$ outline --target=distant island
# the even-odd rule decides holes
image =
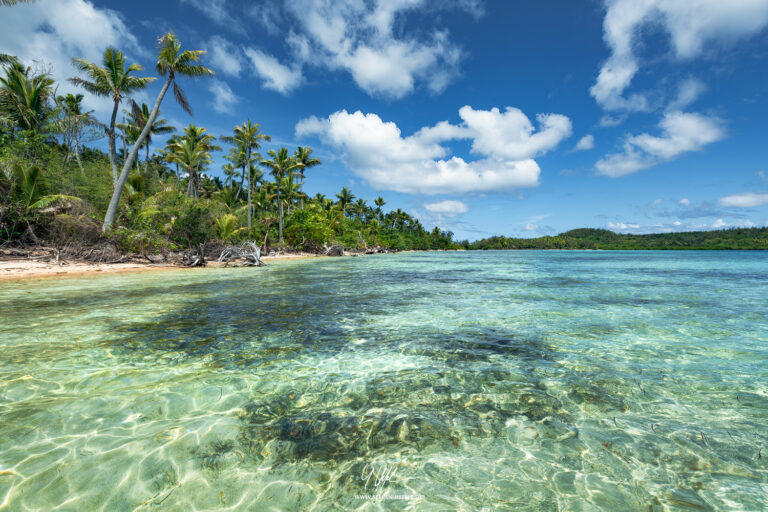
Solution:
[[[643,234],[620,234],[604,229],[581,228],[568,231],[555,236],[546,236],[535,238],[513,238],[501,236],[490,237],[466,244],[467,249],[481,250],[559,249],[568,250],[590,249],[595,250],[768,250],[768,228],[735,228],[723,230]]]

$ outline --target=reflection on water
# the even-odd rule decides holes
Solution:
[[[262,268],[147,273],[1,284],[0,289],[2,372],[0,376],[0,510],[348,510],[734,510],[762,510],[768,503],[768,262],[766,253],[648,252],[527,252],[421,253],[277,264]],[[360,496],[383,493],[408,499],[371,500]]]

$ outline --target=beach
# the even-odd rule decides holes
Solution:
[[[207,267],[187,267],[165,263],[146,263],[138,262],[116,263],[105,263],[61,260],[58,264],[55,259],[9,258],[0,259],[0,282],[29,279],[60,277],[68,277],[133,272],[146,272],[158,270],[172,270],[203,271],[207,269],[224,267],[224,265],[218,265],[216,261],[209,261]],[[271,256],[263,256],[262,260],[266,264],[283,261],[292,261],[301,259],[324,258],[325,256],[308,253],[281,253]]]

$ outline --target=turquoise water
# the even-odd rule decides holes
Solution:
[[[768,254],[755,252],[528,252],[418,253],[280,263],[257,269],[205,269],[0,283],[0,510],[7,510],[574,510],[766,510],[768,501]]]

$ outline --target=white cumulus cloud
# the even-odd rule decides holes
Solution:
[[[755,207],[768,204],[768,193],[744,193],[742,194],[736,194],[723,197],[718,201],[721,206],[732,207]]]
[[[209,61],[215,64],[215,70],[231,76],[239,76],[242,68],[242,58],[241,50],[236,46],[220,36],[213,36],[208,43]]]
[[[303,79],[301,70],[297,67],[290,67],[283,64],[274,57],[254,48],[248,48],[245,52],[252,64],[254,72],[264,80],[264,87],[278,92],[285,95],[291,92],[302,83]]]
[[[137,62],[137,57],[144,53],[119,13],[109,9],[97,8],[87,0],[43,0],[34,4],[21,4],[11,7],[0,7],[0,51],[19,57],[25,64],[34,65],[51,72],[58,85],[58,94],[70,92],[83,92],[65,80],[79,74],[71,62],[72,57],[80,57],[100,64],[105,48],[112,45],[127,53],[129,63]],[[86,93],[84,101],[85,105],[101,114],[111,111],[113,101],[108,98],[99,98]],[[154,75],[152,70],[134,73],[138,76]]]
[[[578,151],[590,150],[594,148],[594,136],[590,134],[587,134],[580,139],[577,143],[574,149]]]
[[[674,159],[683,153],[700,150],[707,145],[722,139],[726,135],[721,120],[695,113],[669,112],[662,119],[659,124],[662,132],[661,136],[655,136],[646,133],[629,137],[624,143],[623,152],[607,155],[595,164],[598,173],[614,178],[634,173]]]
[[[446,200],[432,203],[425,203],[424,208],[431,213],[445,216],[446,217],[454,217],[468,212],[469,210],[468,206],[463,202],[454,200]]]
[[[604,21],[604,39],[611,52],[610,56],[603,64],[591,92],[601,107],[610,110],[645,110],[648,105],[645,97],[639,94],[623,95],[640,69],[636,50],[643,26],[653,25],[662,29],[668,34],[673,57],[677,59],[690,59],[699,56],[709,43],[729,43],[755,34],[768,24],[768,0],[606,0],[607,10]]]
[[[403,137],[396,123],[383,121],[378,115],[370,113],[339,111],[323,119],[312,117],[300,121],[295,128],[297,137],[316,135],[341,152],[348,168],[377,188],[409,193],[432,194],[510,190],[521,187],[533,187],[539,184],[540,168],[533,158],[552,149],[571,132],[570,119],[557,114],[538,115],[539,126],[538,131],[519,109],[507,108],[503,113],[497,108],[485,111],[466,106],[460,109],[459,114],[464,122],[457,126],[446,121],[422,129],[410,136]],[[448,151],[440,142],[455,139],[472,139],[472,152],[483,158],[469,162],[459,157],[448,155]]]
[[[212,79],[209,83],[209,91],[211,92],[213,101],[212,106],[215,111],[219,113],[231,113],[234,106],[239,100],[227,83],[224,82],[217,79]]]
[[[438,9],[460,9],[479,16],[482,10],[476,0],[465,0],[441,5],[425,0],[392,0],[372,2],[357,0],[294,0],[281,6],[275,3],[265,4],[269,17],[259,16],[260,23],[271,29],[277,24],[292,55],[287,64],[283,64],[283,75],[292,70],[296,86],[305,66],[315,67],[334,72],[348,73],[357,85],[370,95],[396,99],[401,98],[422,86],[434,92],[441,92],[456,75],[462,55],[462,49],[450,40],[448,32],[437,27],[430,27],[423,19],[416,29],[402,23],[408,13],[419,11],[433,13]],[[274,58],[255,48],[262,55],[258,60],[264,65],[264,57]],[[279,80],[273,80],[273,89],[280,91]],[[270,69],[275,69],[274,63],[270,63]]]
[[[691,201],[687,198],[683,198],[678,201],[678,203],[681,205],[687,207],[691,205]]]

